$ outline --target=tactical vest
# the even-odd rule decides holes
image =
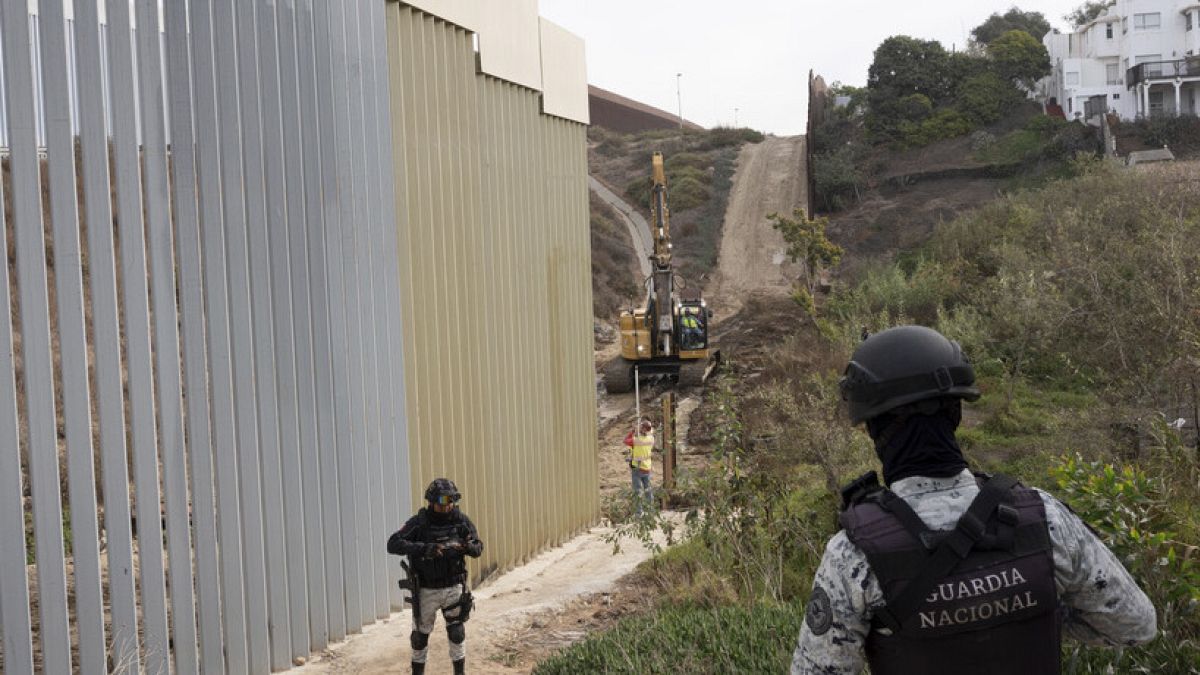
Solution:
[[[465,581],[467,573],[464,557],[461,553],[446,551],[441,557],[410,556],[410,560],[423,588],[443,588],[453,586]],[[418,515],[421,519],[414,540],[425,543],[446,543],[454,541],[466,541],[470,532],[457,509],[444,517],[439,517],[422,508]]]
[[[930,531],[906,502],[889,490],[877,487],[849,496],[840,520],[851,541],[863,551],[882,588],[886,606],[875,611],[865,650],[873,675],[951,674],[996,675],[1054,675],[1060,672],[1061,617],[1056,589],[1051,544],[1042,500],[1035,491],[1016,485],[1014,480],[997,476],[991,490],[981,478],[981,493],[951,531]]]

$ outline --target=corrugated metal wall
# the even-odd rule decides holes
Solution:
[[[391,85],[397,217],[401,263],[401,301],[414,508],[426,483],[437,476],[453,477],[465,495],[462,507],[479,526],[486,547],[476,577],[513,565],[596,520],[598,509],[585,124],[542,114],[540,92],[478,72],[471,32],[401,3],[391,1],[386,8]]]
[[[397,561],[384,552],[386,537],[410,513],[401,339],[383,3],[379,0],[217,0],[109,2],[106,29],[92,0],[76,0],[74,23],[64,20],[69,0],[40,0],[40,32],[32,32],[26,0],[0,1],[0,37],[11,173],[0,199],[0,261],[16,260],[0,281],[0,673],[268,673],[400,609]],[[42,115],[47,158],[38,159],[38,127]],[[162,11],[165,31],[131,29],[159,24]]]

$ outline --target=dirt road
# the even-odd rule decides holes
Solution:
[[[505,665],[503,655],[515,636],[527,630],[542,617],[552,616],[579,598],[605,592],[651,554],[635,542],[623,542],[621,553],[613,556],[612,545],[602,540],[608,529],[594,528],[560,547],[544,553],[526,564],[501,576],[473,592],[476,599],[476,609],[467,625],[468,669],[473,672],[500,673],[526,673],[529,667]],[[290,671],[301,675],[379,675],[406,672],[411,653],[409,645],[411,613],[394,613],[388,621],[371,626],[325,653],[306,666]],[[451,673],[443,624],[440,619],[430,641],[428,674]]]
[[[619,213],[627,227],[635,249],[635,254],[643,277],[648,277],[651,272],[649,253],[653,248],[653,243],[648,223],[643,216],[600,181],[594,177],[589,175],[589,187],[604,201]]]
[[[793,208],[803,207],[807,199],[807,185],[804,177],[805,141],[804,136],[784,137],[768,136],[762,143],[744,145],[739,154],[723,228],[718,260],[718,269],[706,292],[718,322],[737,313],[747,296],[753,293],[787,294],[797,273],[785,257],[786,246],[781,235],[772,228],[766,217],[772,213],[790,214]]]

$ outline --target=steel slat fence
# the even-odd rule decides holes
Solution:
[[[540,92],[478,72],[471,32],[400,3],[377,0],[132,0],[41,0],[35,17],[24,0],[0,0],[0,144],[9,148],[0,195],[0,257],[16,260],[0,285],[0,495],[0,670],[7,673],[109,672],[258,673],[280,670],[402,607],[396,562],[381,547],[435,474],[458,478],[488,545],[471,575],[477,579],[517,563],[594,521],[597,505],[583,125],[540,112]]]
[[[13,543],[0,550],[1,669],[5,672],[270,672],[400,608],[394,563],[386,561],[381,542],[409,504],[402,366],[386,349],[399,330],[397,275],[383,5],[369,0],[137,1],[98,8],[94,0],[42,0],[34,17],[23,0],[0,3],[0,144],[9,147],[0,215],[0,254],[12,247],[16,267],[0,279],[5,311],[0,314],[0,533]]]

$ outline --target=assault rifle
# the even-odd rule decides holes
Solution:
[[[407,560],[402,560],[400,564],[406,575],[406,578],[399,580],[398,584],[401,589],[409,591],[409,595],[404,601],[412,605],[413,615],[413,622],[414,630],[420,620],[420,583],[419,578]]]

